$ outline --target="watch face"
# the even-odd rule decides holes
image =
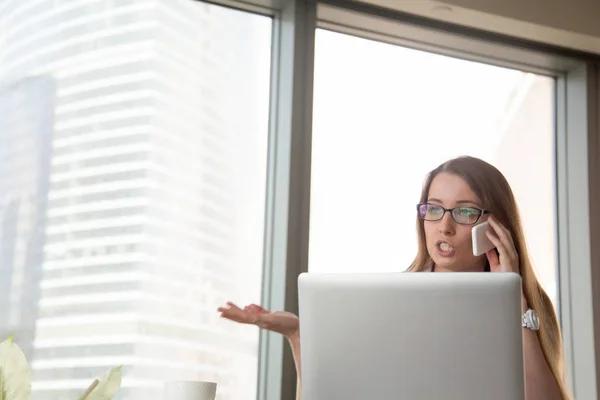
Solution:
[[[530,310],[529,314],[529,318],[534,328],[535,329],[539,329],[539,318],[537,314],[534,310]]]

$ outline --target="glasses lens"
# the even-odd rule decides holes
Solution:
[[[421,204],[419,207],[419,214],[422,219],[429,221],[434,221],[439,220],[443,217],[444,211],[442,207],[430,204]]]
[[[463,224],[473,224],[477,222],[481,215],[482,211],[476,208],[468,207],[460,207],[453,210],[453,217],[456,222]]]

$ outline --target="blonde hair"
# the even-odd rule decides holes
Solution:
[[[544,357],[561,391],[562,399],[567,400],[571,399],[565,379],[565,373],[562,340],[558,320],[552,302],[538,281],[530,260],[515,198],[506,179],[500,171],[490,164],[474,157],[463,156],[445,162],[429,173],[423,186],[420,203],[427,200],[432,180],[441,172],[451,173],[464,179],[483,204],[484,208],[492,213],[496,219],[510,231],[519,257],[519,270],[522,280],[524,295],[528,305],[538,313],[541,327],[537,334]],[[427,251],[423,221],[417,215],[418,252],[408,271],[413,272],[424,271],[433,262]]]

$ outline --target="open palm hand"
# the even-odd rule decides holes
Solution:
[[[255,325],[263,329],[279,333],[288,338],[297,334],[299,329],[299,318],[294,314],[289,312],[277,311],[269,311],[260,306],[255,304],[251,304],[241,308],[231,302],[227,302],[225,306],[217,308],[222,317],[238,323],[249,324]]]

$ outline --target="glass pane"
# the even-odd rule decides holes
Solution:
[[[524,227],[534,265],[548,294],[556,301],[554,175],[554,78],[432,54],[319,29],[316,40],[316,68],[315,72],[309,270],[319,272],[403,272],[413,260],[417,249],[415,230],[416,206],[426,174],[441,163],[456,156],[469,155],[481,158],[497,166],[506,176],[514,191],[523,219]]]
[[[123,385],[118,400],[158,399],[165,380],[206,380],[219,382],[218,399],[253,399],[257,396],[258,330],[218,319],[216,308],[227,300],[260,301],[266,178],[271,35],[272,19],[190,0],[125,1],[115,0],[88,1],[60,0],[31,2],[7,0],[0,12],[0,98],[0,338],[13,334],[33,365],[33,399],[73,400],[110,366],[123,365]]]

